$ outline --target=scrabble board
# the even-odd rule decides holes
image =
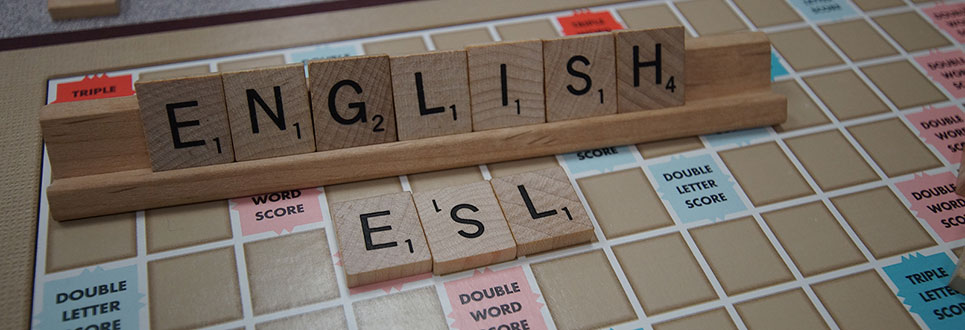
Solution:
[[[956,329],[965,326],[965,296],[946,288],[965,245],[965,200],[952,192],[964,142],[965,3],[897,0],[717,0],[663,1],[593,4],[585,8],[527,9],[480,21],[464,21],[357,38],[159,64],[146,60],[117,69],[73,72],[46,80],[47,103],[134,94],[133,82],[209,72],[223,72],[363,54],[403,55],[431,50],[461,49],[475,43],[546,38],[592,32],[682,25],[690,38],[748,30],[765,32],[772,41],[772,89],[788,97],[788,121],[781,125],[673,140],[586,150],[560,155],[281,192],[67,222],[51,221],[43,195],[50,178],[49,163],[42,166],[29,326],[44,329],[182,328],[469,329],[755,329],[762,328],[811,329]],[[467,185],[545,169],[561,169],[593,226],[592,242],[538,253],[483,267],[442,275],[426,273],[349,288],[338,242],[333,204],[405,191],[422,192]]]

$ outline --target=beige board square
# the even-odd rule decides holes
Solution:
[[[771,33],[767,35],[773,46],[782,56],[795,70],[800,71],[818,68],[833,65],[843,64],[844,63],[838,55],[809,27],[802,28]]]
[[[838,22],[820,26],[823,32],[853,61],[859,61],[898,54],[897,50],[890,44],[877,32],[871,26],[868,22],[862,19],[848,21]]]
[[[814,192],[801,175],[776,143],[771,142],[719,152],[719,155],[753,204],[759,206],[809,195]]]
[[[389,56],[365,56],[311,61],[308,65],[316,149],[322,151],[391,142],[397,141],[396,122],[391,81]]]
[[[636,145],[642,157],[646,159],[654,158],[703,148],[704,146],[699,137],[686,137],[674,139],[657,141],[639,144]]]
[[[465,167],[407,175],[407,178],[412,192],[421,192],[435,190],[447,187],[467,184],[484,180],[481,172],[478,166]]]
[[[641,169],[637,168],[578,179],[577,182],[602,231],[608,238],[612,238],[652,229],[673,225],[673,221],[665,209],[661,200]]]
[[[884,103],[852,70],[846,70],[807,77],[803,79],[835,116],[840,120],[848,120],[891,111]]]
[[[603,250],[595,250],[590,252],[532,264],[532,271],[557,328],[563,330],[575,329],[598,328],[633,320],[637,318]]]
[[[685,65],[684,31],[681,26],[646,30],[620,31],[615,32],[618,102],[618,112],[628,112],[684,105],[685,83],[684,77]]]
[[[554,155],[542,157],[532,158],[489,164],[487,166],[490,173],[491,177],[496,178],[522,173],[550,168],[557,168],[560,166]]]
[[[216,201],[156,209],[145,211],[146,243],[147,251],[151,253],[232,238],[230,219],[227,200]]]
[[[432,271],[432,257],[410,192],[400,192],[391,194],[331,204],[331,212],[335,226],[342,266],[345,273],[347,285],[353,287],[425,273]]]
[[[684,330],[703,329],[736,330],[737,328],[728,314],[723,308],[720,308],[709,311],[695,314],[653,325],[654,330]]]
[[[218,63],[217,67],[219,72],[226,72],[261,68],[274,66],[278,66],[286,64],[284,57],[284,55],[279,54],[277,55],[273,55],[229,61]]]
[[[852,0],[853,3],[858,6],[861,10],[866,11],[870,11],[880,9],[896,7],[900,6],[904,6],[906,4],[901,0]],[[912,2],[918,2],[917,0]]]
[[[543,85],[543,63],[542,42],[537,39],[527,41],[505,42],[481,46],[474,46],[467,48],[471,101],[472,125],[473,131],[477,131],[542,123],[546,122],[545,103]]]
[[[380,330],[431,329],[449,329],[437,292],[432,285],[418,289],[409,290],[371,299],[354,302],[353,307],[358,329],[363,330],[376,329]]]
[[[140,113],[153,171],[159,171],[234,162],[234,157],[222,81],[220,73],[186,78],[160,80],[135,83]]]
[[[956,257],[957,255],[960,259],[964,253],[965,255],[965,247],[961,247],[951,250],[955,253]]]
[[[517,245],[517,256],[523,256],[589,242],[594,237],[593,226],[579,198],[562,168],[556,167],[494,179],[490,181]]]
[[[722,0],[695,0],[697,1],[680,2],[674,3],[689,22],[699,35],[703,36],[728,33],[747,30],[747,27],[728,5]]]
[[[879,259],[924,248],[935,244],[934,240],[929,236],[919,222],[887,187],[881,187],[870,190],[843,196],[832,198],[831,201],[857,235],[874,256]]]
[[[388,177],[386,178],[377,179],[327,186],[324,188],[327,201],[329,205],[338,202],[360,199],[399,192],[403,191],[399,177]]]
[[[859,329],[918,329],[919,327],[902,304],[898,301],[896,296],[873,270],[863,272],[812,285],[814,291],[840,329],[846,330]]]
[[[471,132],[472,125],[466,51],[443,51],[395,57],[390,58],[392,87],[395,107],[398,137],[400,141]]]
[[[147,269],[150,324],[152,329],[169,329],[194,328],[222,323],[243,318],[242,308],[234,250],[230,246],[214,250],[148,262]]]
[[[63,222],[48,220],[46,259],[46,273],[50,273],[132,257],[137,256],[134,213],[120,214]]]
[[[345,314],[342,305],[330,308],[296,315],[273,320],[256,324],[256,330],[277,330],[300,329],[311,329],[313,328],[339,330],[348,330]]]
[[[785,139],[787,145],[822,190],[829,191],[845,187],[873,181],[880,179],[877,175],[839,131],[835,129],[803,136]]]
[[[629,29],[647,29],[677,26],[683,25],[674,13],[670,9],[667,5],[663,4],[658,5],[644,6],[620,9],[616,11]]]
[[[736,309],[748,329],[786,329],[793,330],[830,329],[802,289],[795,289],[789,291],[735,304]]]
[[[641,305],[647,315],[651,316],[679,308],[713,300],[718,298],[707,278],[680,234],[676,233],[612,247],[613,251]]]
[[[793,280],[793,276],[753,218],[743,218],[692,229],[690,232],[696,244],[720,282],[725,292],[729,295],[734,295],[760,288]]]
[[[407,55],[425,52],[428,50],[422,37],[417,36],[398,39],[393,39],[367,43],[363,44],[364,53],[368,55],[373,55],[384,54],[392,56],[398,56]]]
[[[821,202],[813,202],[795,207],[763,213],[762,216],[773,233],[803,275],[810,276],[865,262],[865,258],[842,228],[836,219]]]
[[[948,39],[936,30],[932,24],[927,21],[915,11],[909,11],[894,14],[873,17],[871,18],[908,52],[914,52],[922,50],[938,48],[951,45]]]
[[[782,1],[762,0],[734,0],[734,2],[739,8],[751,21],[755,25],[759,28],[767,27],[798,22],[802,21],[800,17],[787,3]]]
[[[902,109],[946,101],[947,99],[939,90],[908,61],[891,62],[860,68],[876,86],[894,103],[897,108]]]
[[[312,152],[315,151],[314,132],[309,97],[302,63],[283,66],[226,73],[222,74],[225,97],[235,157],[237,161],[260,159]]]
[[[775,131],[782,132],[826,124],[831,122],[823,112],[793,79],[784,81],[772,83],[772,91],[787,96],[787,121],[781,124],[774,126]]]
[[[885,120],[849,127],[848,130],[879,167],[890,177],[894,177],[942,166],[941,162],[925,146],[916,135],[909,130],[898,118]]]
[[[143,72],[139,73],[138,81],[148,81],[174,78],[185,77],[210,73],[210,66],[206,64],[199,65],[162,70]]]
[[[491,186],[488,182],[477,182],[464,185],[414,193],[413,197],[432,256],[432,272],[441,275],[515,259],[517,251],[516,244]]]
[[[259,315],[334,299],[340,296],[332,259],[324,229],[320,229],[246,243],[244,247],[253,313]]]
[[[545,19],[501,25],[497,25],[495,28],[503,41],[512,41],[538,39],[546,39],[559,37],[559,34],[550,21]]]
[[[617,100],[614,39],[612,33],[595,34],[543,40],[543,46],[546,107],[546,121],[551,122],[617,113]]]
[[[461,50],[472,44],[478,44],[491,42],[494,41],[487,28],[480,27],[482,28],[477,28],[439,33],[431,35],[431,38],[434,44],[436,50]]]

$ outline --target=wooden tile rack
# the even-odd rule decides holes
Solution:
[[[41,123],[52,170],[52,182],[46,190],[51,216],[58,221],[229,198],[282,190],[326,185],[563,153],[592,148],[645,142],[783,123],[787,117],[786,97],[770,91],[770,43],[762,32],[750,32],[689,39],[686,44],[686,104],[676,107],[474,132],[271,158],[157,172],[152,172],[138,118],[138,104],[135,97],[47,105],[41,111]]]

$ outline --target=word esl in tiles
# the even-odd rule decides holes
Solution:
[[[493,179],[489,182],[479,182],[415,193],[403,192],[331,204],[342,262],[350,287],[429,272],[442,275],[511,260],[521,256],[589,242],[593,237],[593,227],[585,210],[562,169],[557,167]]]
[[[682,27],[616,32],[556,39],[498,43],[454,51],[444,51],[402,56],[365,56],[309,61],[307,84],[302,66],[297,64],[235,72],[136,83],[138,104],[152,169],[158,171],[267,158],[533,124],[683,105],[684,95],[684,42]]]

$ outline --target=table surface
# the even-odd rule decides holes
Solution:
[[[120,0],[120,11],[119,15],[55,21],[48,14],[46,1],[16,0],[0,2],[0,11],[7,13],[20,13],[0,22],[0,39],[30,36],[86,30],[183,19],[187,18],[204,17],[249,11],[262,11],[268,9],[316,4],[334,1],[332,0],[278,0],[264,1],[242,0],[202,0],[186,2],[178,1]]]

